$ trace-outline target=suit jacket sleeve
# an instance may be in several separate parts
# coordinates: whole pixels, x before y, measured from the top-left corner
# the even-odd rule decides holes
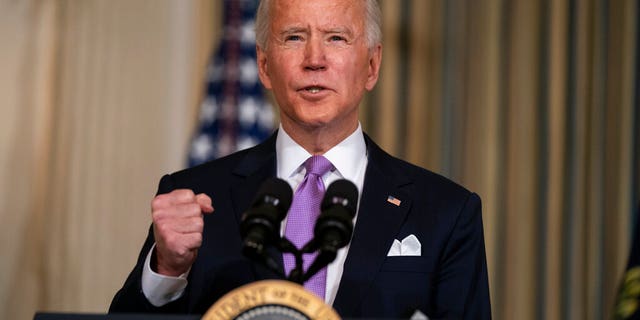
[[[447,310],[445,318],[452,316],[456,318],[462,316],[463,319],[491,319],[491,314],[485,250],[480,198],[475,194],[470,194],[456,222],[450,237],[444,250],[436,285],[436,304],[440,310]]]

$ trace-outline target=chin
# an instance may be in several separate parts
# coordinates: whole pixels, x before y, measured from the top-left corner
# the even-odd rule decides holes
[[[304,114],[299,115],[298,122],[306,124],[312,126],[324,126],[334,121],[335,118],[325,113],[318,114],[311,112],[310,114],[309,112]],[[316,108],[320,109],[321,107],[310,107],[312,108]]]
[[[298,123],[300,123],[302,127],[312,130],[313,129],[318,129],[326,127],[329,125],[328,122],[322,121],[302,121]]]

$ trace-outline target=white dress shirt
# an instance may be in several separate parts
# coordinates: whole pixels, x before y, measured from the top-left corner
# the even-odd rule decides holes
[[[340,179],[348,179],[357,186],[359,195],[358,204],[362,193],[366,167],[368,162],[367,158],[366,145],[360,123],[356,130],[348,137],[322,155],[331,162],[335,169],[325,174],[322,178],[326,188],[334,181]],[[294,141],[280,125],[276,141],[277,177],[286,180],[291,186],[295,191],[304,178],[305,170],[303,163],[312,155]],[[153,271],[150,266],[150,260],[155,244],[147,256],[142,275],[142,291],[151,304],[158,307],[164,305],[181,297],[187,285],[187,278],[188,272],[178,277],[173,277],[161,275]],[[332,305],[336,296],[349,246],[339,249],[335,260],[327,266],[327,276],[325,300],[327,304]],[[286,226],[286,217],[282,224],[281,234],[283,234]],[[354,219],[354,225],[357,216]]]

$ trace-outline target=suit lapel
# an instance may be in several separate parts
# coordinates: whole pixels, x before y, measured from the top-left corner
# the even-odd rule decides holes
[[[238,226],[239,226],[244,211],[249,207],[262,183],[269,178],[276,176],[276,157],[275,144],[277,133],[274,133],[270,138],[263,143],[250,150],[247,154],[233,171],[234,175],[238,177],[237,182],[231,186],[231,196]],[[257,280],[269,278],[274,278],[274,273],[260,266],[255,268]],[[274,248],[269,248],[269,255],[279,263],[283,270],[282,255]]]
[[[333,307],[341,314],[352,314],[354,309],[358,307],[371,286],[405,218],[411,203],[408,190],[411,180],[404,173],[397,170],[397,161],[374,144],[369,138],[365,136],[368,147],[368,162],[361,201],[354,233],[345,263],[342,277]],[[389,202],[389,195],[401,201],[399,205]]]
[[[232,171],[237,178],[237,182],[231,186],[231,193],[236,216],[239,223],[242,214],[249,206],[260,186],[266,179],[276,176],[276,162],[275,141],[276,133],[265,142],[248,151],[246,155]]]

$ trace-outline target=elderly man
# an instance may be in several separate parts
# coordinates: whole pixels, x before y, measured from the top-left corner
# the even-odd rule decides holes
[[[338,251],[337,258],[313,280],[319,296],[335,308],[342,317],[408,317],[418,310],[432,318],[490,319],[490,306],[480,200],[477,195],[438,175],[395,158],[382,151],[362,130],[358,118],[358,107],[366,91],[372,90],[378,79],[382,53],[379,6],[375,0],[273,0],[260,2],[256,23],[259,76],[264,86],[272,91],[279,106],[280,128],[269,140],[255,147],[203,165],[165,176],[160,182],[158,194],[151,203],[153,224],[136,266],[111,305],[110,312],[148,312],[201,313],[227,292],[249,282],[278,277],[274,273],[243,256],[239,224],[240,219],[263,180],[276,176],[286,180],[295,191],[315,175],[325,186],[338,179],[352,180],[360,194],[351,243]],[[299,219],[292,208],[283,223],[283,236],[295,231]],[[277,261],[284,271],[288,259],[280,255]]]

